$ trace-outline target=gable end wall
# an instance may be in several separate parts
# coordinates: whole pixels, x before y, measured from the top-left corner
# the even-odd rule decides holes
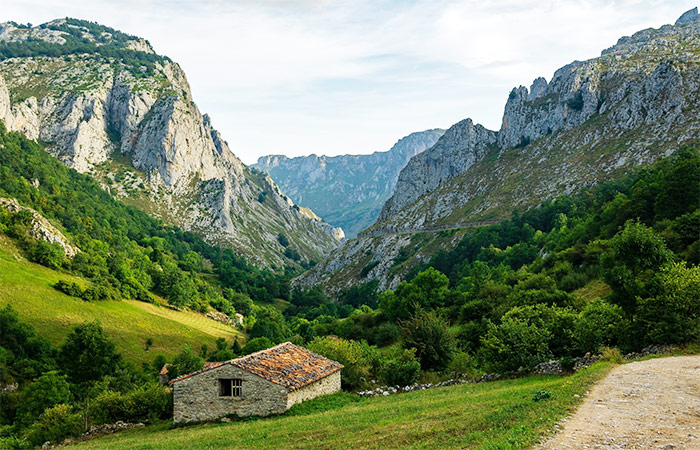
[[[334,393],[341,390],[341,371],[339,370],[334,373],[311,384],[295,391],[290,392],[287,397],[287,409],[296,404],[320,396]]]
[[[225,365],[179,381],[173,384],[174,406],[174,423],[198,421],[215,420],[227,415],[237,415],[241,416],[258,415],[262,416],[283,413],[287,408],[287,400],[288,390],[284,387],[273,383],[258,376],[242,370],[230,364]],[[219,378],[242,378],[242,396],[238,398],[219,396]]]

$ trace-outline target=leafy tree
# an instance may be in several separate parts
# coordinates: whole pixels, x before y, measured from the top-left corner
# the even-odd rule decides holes
[[[630,221],[626,223],[625,227],[611,239],[612,248],[600,258],[605,280],[611,287],[614,293],[612,300],[623,308],[626,313],[630,315],[636,311],[636,297],[643,296],[653,275],[665,265],[672,261],[673,255],[666,247],[662,238],[657,235],[652,229],[642,224]]]
[[[116,352],[114,343],[105,335],[101,326],[96,321],[76,326],[68,336],[59,353],[59,362],[63,372],[67,375],[70,382],[77,385],[91,384],[114,372],[122,357]]]
[[[17,409],[17,424],[24,427],[30,424],[46,410],[60,404],[68,404],[72,398],[70,388],[65,375],[61,375],[56,371],[51,371],[45,373],[40,377],[33,381],[28,387],[21,391],[19,405]]]
[[[202,357],[196,354],[189,345],[185,345],[182,352],[176,355],[168,369],[168,374],[170,379],[173,379],[179,376],[203,369],[204,365]]]
[[[700,339],[700,268],[696,266],[687,267],[685,262],[671,264],[662,268],[650,284],[650,290],[651,296],[638,300],[636,320],[643,336],[644,342],[648,344],[676,344]]]

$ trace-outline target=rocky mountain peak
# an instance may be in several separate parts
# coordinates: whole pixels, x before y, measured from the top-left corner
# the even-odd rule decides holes
[[[698,14],[698,8],[696,7],[687,11],[680,16],[675,23],[675,25],[679,25],[699,21],[700,19],[700,14]]]
[[[303,212],[286,197],[277,186],[249,169],[232,152],[208,116],[202,115],[193,100],[188,82],[182,69],[168,58],[154,54],[147,41],[95,23],[62,18],[34,28],[7,22],[0,31],[0,117],[8,129],[48,143],[48,150],[66,165],[99,178],[113,194],[146,209],[169,222],[199,233],[210,241],[235,247],[260,264],[287,264],[276,236],[283,231],[303,257],[316,260],[339,244],[337,230]],[[49,43],[37,47],[35,38]]]

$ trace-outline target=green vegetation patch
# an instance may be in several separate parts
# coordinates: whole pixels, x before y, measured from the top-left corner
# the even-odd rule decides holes
[[[167,429],[163,426],[121,433],[79,444],[78,449],[186,449],[197,448],[220,449],[248,448],[265,449],[293,448],[298,449],[454,449],[519,449],[532,445],[554,428],[554,424],[573,410],[589,387],[608,373],[613,364],[599,363],[570,377],[534,377],[477,384],[469,384],[364,400],[335,409],[297,416],[289,415],[229,424],[217,424]],[[532,399],[540,390],[551,393],[550,398],[535,403]]]

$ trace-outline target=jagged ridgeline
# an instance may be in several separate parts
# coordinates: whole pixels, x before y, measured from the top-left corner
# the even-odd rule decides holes
[[[259,158],[255,168],[266,171],[296,203],[306,205],[318,213],[328,222],[343,229],[348,238],[354,237],[361,231],[374,223],[384,203],[393,193],[400,171],[412,157],[431,147],[445,133],[440,128],[413,133],[401,139],[388,151],[362,155],[319,156],[313,155],[291,158],[280,155],[270,155]]]
[[[508,94],[501,129],[493,132],[467,118],[449,128],[433,147],[412,158],[401,172],[393,196],[385,203],[377,223],[336,251],[324,262],[296,281],[301,285],[323,284],[329,293],[348,289],[359,282],[378,280],[379,289],[395,288],[412,267],[428,260],[437,250],[453,248],[472,226],[508,219],[514,210],[522,211],[562,194],[568,194],[603,181],[618,179],[638,167],[652,162],[700,140],[700,20],[695,8],[686,14],[675,24],[646,30],[621,39],[597,58],[574,62],[556,71],[550,81],[538,77],[529,89],[522,86],[514,89]]]
[[[71,19],[60,19],[35,27],[6,23],[0,25],[0,117],[8,129],[44,143],[48,151],[66,165],[95,178],[114,196],[168,223],[196,233],[210,243],[232,247],[258,265],[282,267],[317,260],[339,245],[343,230],[333,228],[309,210],[295,205],[269,177],[245,166],[233,153],[226,142],[212,126],[209,117],[201,114],[192,99],[189,85],[181,68],[167,57],[157,55],[147,41],[95,23]]]

